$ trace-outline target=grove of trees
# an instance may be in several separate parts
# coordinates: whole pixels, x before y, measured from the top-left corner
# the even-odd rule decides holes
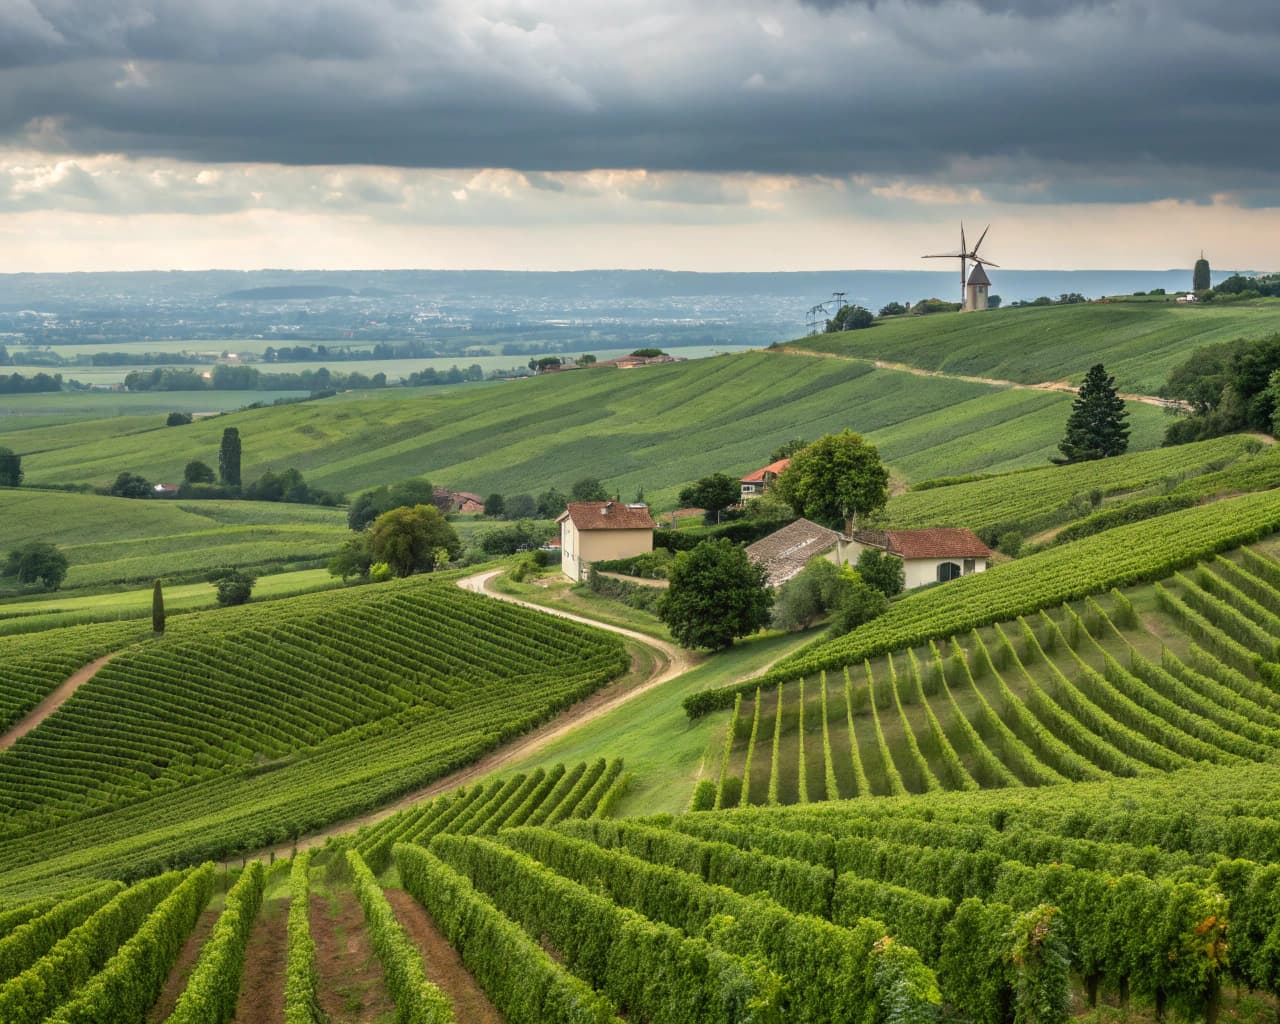
[[[370,530],[372,559],[374,563],[385,562],[396,576],[406,577],[417,572],[430,571],[442,562],[455,558],[461,553],[462,545],[453,528],[434,505],[421,504],[410,507],[395,508],[382,514],[374,521]]]
[[[52,544],[39,541],[31,541],[10,551],[0,575],[15,578],[19,584],[28,585],[41,582],[47,590],[57,590],[65,579],[69,566],[68,557]]]
[[[1244,430],[1274,433],[1280,401],[1280,333],[1253,340],[1242,339],[1200,348],[1186,361],[1173,369],[1161,395],[1187,403],[1192,413],[1176,420],[1166,429],[1165,444],[1179,444]]]

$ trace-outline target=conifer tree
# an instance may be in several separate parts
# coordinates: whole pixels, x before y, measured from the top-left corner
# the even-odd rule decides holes
[[[219,455],[219,473],[221,481],[224,485],[239,487],[241,483],[241,444],[238,429],[233,427],[224,429]]]
[[[1114,377],[1107,375],[1103,364],[1095,364],[1087,373],[1074,402],[1072,411],[1068,419],[1065,438],[1058,445],[1063,457],[1050,460],[1058,465],[1099,459],[1122,454],[1127,450],[1129,433],[1128,414],[1124,401],[1117,395]]]
[[[1195,264],[1193,272],[1193,291],[1198,292],[1208,290],[1211,286],[1211,281],[1210,264],[1203,254]]]
[[[152,608],[153,630],[156,634],[163,634],[165,629],[165,609],[161,581],[156,578],[153,589],[153,604]]]

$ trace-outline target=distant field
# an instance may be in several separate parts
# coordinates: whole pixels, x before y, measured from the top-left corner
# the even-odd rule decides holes
[[[1090,366],[1101,361],[1125,391],[1152,395],[1162,386],[1171,368],[1186,359],[1197,347],[1242,337],[1256,338],[1280,331],[1280,302],[1262,302],[1252,305],[1203,306],[1145,303],[1117,303],[992,310],[977,316],[960,313],[891,319],[869,330],[799,339],[788,344],[804,349],[893,362],[959,375],[988,377],[1026,383],[1077,381]]]
[[[303,362],[251,363],[253,367],[265,373],[296,373],[325,367],[336,373],[359,372],[370,376],[381,371],[393,382],[429,368],[444,371],[453,366],[466,367],[477,363],[484,372],[524,367],[531,358],[530,354],[479,356],[460,354],[446,357],[345,360],[312,360]],[[68,358],[97,351],[110,352],[144,352],[189,350],[197,353],[231,351],[239,353],[260,352],[269,345],[279,347],[291,343],[277,339],[273,342],[225,342],[222,346],[158,342],[56,347],[59,354]],[[135,365],[105,366],[71,366],[59,367],[14,365],[5,369],[9,373],[17,372],[28,376],[38,372],[60,372],[65,379],[100,385],[121,383],[131,371],[152,369],[153,365],[140,363]],[[688,346],[671,349],[673,354],[689,359],[701,358],[721,353],[747,350],[750,346],[725,344],[714,346]],[[557,355],[570,361],[580,354],[589,353],[602,360],[629,354],[635,348],[595,348],[585,344],[571,352],[539,353]],[[208,370],[209,364],[178,360],[165,365]],[[22,352],[14,353],[15,359],[21,359]]]
[[[1054,452],[1071,403],[1068,396],[921,377],[848,362],[749,353],[637,370],[577,372],[491,386],[348,397],[239,413],[179,428],[121,429],[117,422],[42,428],[7,436],[23,455],[29,483],[107,482],[124,469],[158,480],[175,479],[188,459],[215,460],[222,429],[237,425],[243,438],[245,478],[295,465],[315,485],[349,492],[391,480],[424,475],[436,483],[479,492],[534,493],[593,474],[628,499],[642,488],[650,502],[672,504],[680,484],[716,470],[738,474],[759,466],[776,444],[796,436],[813,437],[848,427],[869,434],[898,473],[909,479],[1040,464]],[[1133,407],[1134,448],[1155,446],[1163,429],[1163,413],[1149,406]]]
[[[239,409],[253,403],[269,404],[278,399],[308,397],[306,392],[284,391],[234,392],[230,391],[139,393],[65,391],[56,393],[17,395],[0,395],[0,436],[12,432],[67,423],[72,420],[99,419],[110,417],[145,417],[153,427],[162,428],[168,411],[212,413]],[[4,372],[14,372],[13,368],[5,367]]]
[[[18,488],[0,490],[0,519],[5,525],[0,544],[2,552],[27,541],[42,540],[59,545],[72,563],[63,588],[70,590],[178,576],[182,577],[224,565],[280,567],[327,557],[341,544],[347,533],[344,510],[260,502],[212,501],[208,502],[146,501]]]

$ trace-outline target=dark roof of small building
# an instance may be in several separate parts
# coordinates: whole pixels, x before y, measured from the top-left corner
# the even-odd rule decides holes
[[[789,465],[791,459],[788,458],[776,461],[767,466],[741,478],[741,483],[759,483],[764,482],[766,475],[771,474],[776,476],[781,474]]]
[[[563,523],[566,519],[571,520],[579,531],[612,529],[619,530],[653,529],[656,525],[649,512],[647,505],[596,501],[592,502],[571,502],[556,522]]]
[[[990,285],[990,281],[984,269],[982,264],[978,263],[974,267],[968,278],[968,284],[975,285]]]
[[[765,567],[768,585],[772,587],[780,586],[798,574],[812,558],[823,554],[836,545],[841,537],[837,532],[802,518],[747,547],[746,553],[751,562]]]
[[[853,539],[860,543],[884,549],[905,559],[926,558],[989,558],[993,552],[970,530],[962,528],[929,528],[913,530],[891,530],[887,531],[867,530],[854,531]]]

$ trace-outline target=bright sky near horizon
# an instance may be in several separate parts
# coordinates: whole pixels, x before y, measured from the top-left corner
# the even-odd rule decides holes
[[[1190,0],[631,0],[56,0],[0,2],[0,272],[229,267],[554,269],[658,267],[689,270],[938,269],[918,256],[954,248],[962,218],[973,234],[993,222],[984,253],[1009,268],[1162,268],[1189,265],[1203,248],[1215,265],[1277,269],[1274,238],[1280,237],[1280,68],[1273,0],[1238,0],[1227,9]]]

